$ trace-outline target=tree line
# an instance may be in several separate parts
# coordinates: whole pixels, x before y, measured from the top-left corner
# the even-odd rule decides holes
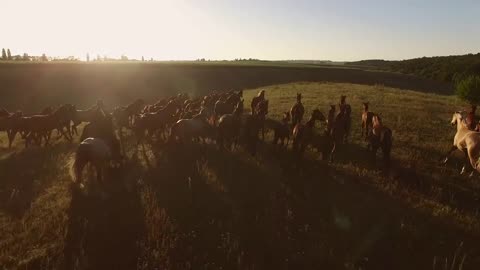
[[[46,54],[42,54],[41,56],[30,56],[26,53],[23,53],[23,55],[12,55],[10,49],[8,49],[2,48],[2,55],[0,59],[0,60],[5,61],[47,61],[54,60],[46,56]]]
[[[372,60],[367,60],[347,63],[347,65],[355,65],[372,67],[383,70],[403,73],[444,82],[453,82],[458,81],[458,77],[463,77],[475,75],[480,75],[480,53],[472,54],[453,56],[429,57],[425,57],[413,59],[398,61]]]

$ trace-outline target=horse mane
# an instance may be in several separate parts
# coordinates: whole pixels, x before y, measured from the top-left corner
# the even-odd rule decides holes
[[[383,124],[381,118],[377,115],[375,114],[372,119],[372,120],[373,127],[377,127],[376,128],[383,126]]]

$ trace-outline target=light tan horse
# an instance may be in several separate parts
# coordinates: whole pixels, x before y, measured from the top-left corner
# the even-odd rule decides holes
[[[458,149],[464,153],[466,157],[473,169],[480,171],[479,161],[480,153],[480,133],[473,131],[469,130],[465,121],[462,116],[461,112],[455,112],[452,117],[451,122],[452,126],[457,126],[457,131],[454,138],[453,145],[447,154],[444,160],[444,164],[448,161],[449,157],[454,151]],[[465,165],[462,170],[462,174],[465,173]],[[468,163],[464,164],[467,166]]]

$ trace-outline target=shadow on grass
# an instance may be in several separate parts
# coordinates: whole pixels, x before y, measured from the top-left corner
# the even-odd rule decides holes
[[[434,256],[441,258],[451,256],[460,241],[465,241],[465,247],[474,255],[465,269],[478,263],[478,248],[474,244],[480,237],[467,234],[435,218],[404,205],[386,194],[373,191],[362,178],[349,175],[322,162],[305,161],[305,173],[299,174],[284,170],[282,166],[288,153],[279,152],[273,155],[281,162],[274,161],[262,151],[258,157],[252,158],[241,150],[235,152],[219,151],[213,146],[177,146],[163,145],[161,149],[156,149],[157,166],[145,174],[145,183],[153,189],[158,207],[163,208],[176,228],[166,238],[175,243],[169,246],[167,253],[169,267],[180,269],[187,269],[196,266],[250,269],[307,269],[323,267],[330,269],[358,268],[377,269],[430,269]],[[155,257],[150,253],[145,260],[159,268],[167,264],[155,264]]]
[[[58,178],[58,175],[62,173],[63,166],[74,148],[73,144],[61,143],[52,146],[39,148],[35,147],[19,150],[21,151],[7,153],[0,161],[0,209],[12,216],[21,217],[30,208],[30,204],[40,195],[42,191]]]

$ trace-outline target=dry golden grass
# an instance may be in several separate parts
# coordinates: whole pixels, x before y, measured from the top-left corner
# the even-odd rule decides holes
[[[7,269],[28,267],[50,269],[319,269],[444,269],[444,265],[457,269],[477,269],[480,264],[478,201],[479,181],[458,176],[457,159],[445,167],[436,162],[450,145],[454,130],[447,124],[453,111],[463,107],[454,97],[420,93],[377,86],[323,83],[298,83],[266,87],[271,117],[277,118],[292,105],[297,91],[303,93],[307,114],[315,107],[326,113],[329,104],[336,104],[340,95],[345,94],[353,109],[353,124],[352,141],[338,156],[338,161],[331,165],[317,159],[317,153],[308,153],[303,171],[299,173],[290,169],[290,151],[278,151],[268,143],[261,144],[258,157],[252,157],[241,149],[234,152],[219,151],[215,145],[172,145],[161,143],[146,146],[145,151],[135,145],[131,135],[124,140],[129,160],[124,169],[111,173],[107,187],[94,187],[91,192],[72,188],[68,170],[69,158],[75,146],[60,142],[49,148],[24,150],[18,142],[13,150],[0,148],[0,265]],[[361,102],[369,100],[372,111],[382,114],[384,121],[394,132],[393,167],[387,172],[367,159],[363,143],[359,137]],[[245,91],[246,105],[258,90]],[[107,189],[106,196],[93,191]],[[19,193],[10,198],[15,189]]]

